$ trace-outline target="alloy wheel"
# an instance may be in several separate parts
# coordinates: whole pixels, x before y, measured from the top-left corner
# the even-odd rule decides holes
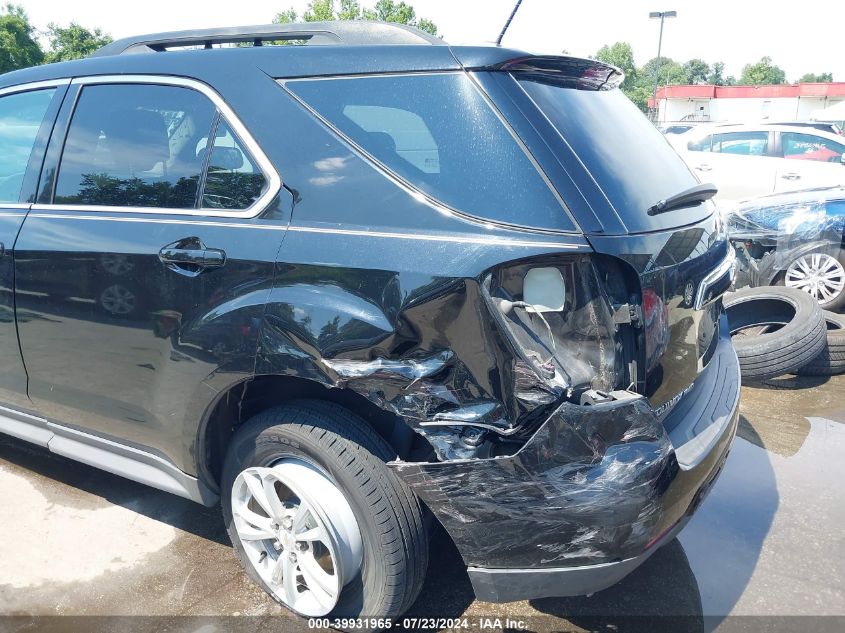
[[[275,598],[294,611],[308,617],[319,617],[330,613],[337,603],[344,586],[359,573],[363,556],[361,533],[352,510],[341,490],[321,471],[305,461],[291,458],[278,461],[270,467],[250,467],[241,472],[235,480],[232,490],[232,512],[235,529],[249,561]]]
[[[837,259],[829,255],[821,253],[811,253],[798,258],[787,268],[784,281],[786,286],[796,288],[808,293],[823,305],[832,302],[845,290],[845,269]]]

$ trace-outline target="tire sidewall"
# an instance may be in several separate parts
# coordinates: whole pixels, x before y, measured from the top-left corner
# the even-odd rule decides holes
[[[307,462],[322,472],[342,491],[354,514],[361,534],[363,550],[362,568],[359,574],[347,581],[338,603],[331,613],[332,617],[360,617],[381,612],[377,600],[367,600],[368,596],[379,597],[385,581],[385,574],[377,540],[373,536],[376,532],[373,514],[367,511],[367,505],[359,487],[349,472],[327,455],[325,450],[306,437],[281,423],[272,427],[260,429],[241,429],[248,432],[236,435],[230,447],[231,452],[222,476],[221,501],[224,521],[236,554],[250,577],[254,580],[275,600],[295,613],[289,606],[281,602],[258,574],[247,557],[236,531],[232,516],[231,494],[234,481],[243,469],[253,466],[269,467],[274,463],[285,458],[295,458]]]

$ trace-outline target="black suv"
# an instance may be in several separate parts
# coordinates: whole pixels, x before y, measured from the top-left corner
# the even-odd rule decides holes
[[[701,186],[660,134],[617,88],[620,71],[593,60],[528,54],[499,47],[452,47],[411,28],[360,21],[159,34],[114,42],[89,59],[17,71],[0,77],[0,298],[5,316],[0,323],[0,430],[81,461],[222,510],[236,553],[248,574],[279,602],[304,616],[395,617],[417,598],[428,564],[428,534],[439,522],[460,550],[478,598],[491,601],[591,593],[617,581],[678,532],[716,478],[731,444],[737,421],[739,373],[720,301],[733,276],[733,257],[706,184]]]

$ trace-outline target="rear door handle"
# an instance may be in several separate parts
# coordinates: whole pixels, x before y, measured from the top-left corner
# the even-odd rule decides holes
[[[793,172],[789,172],[791,173],[786,173],[781,175],[782,180],[783,179],[790,180],[798,180],[801,178],[800,174],[795,173]]]
[[[702,164],[695,166],[696,170],[704,172],[708,172],[712,170],[711,166],[707,164]]]
[[[193,266],[202,269],[220,267],[226,263],[226,254],[222,249],[208,248],[197,238],[188,238],[163,247],[159,252],[159,260],[173,267]]]

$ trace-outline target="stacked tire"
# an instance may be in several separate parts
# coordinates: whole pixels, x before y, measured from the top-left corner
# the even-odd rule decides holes
[[[724,301],[735,349],[739,360],[743,382],[758,382],[791,373],[806,375],[823,376],[845,372],[845,318],[832,312],[823,311],[813,297],[800,290],[782,287],[748,287],[725,296]]]

